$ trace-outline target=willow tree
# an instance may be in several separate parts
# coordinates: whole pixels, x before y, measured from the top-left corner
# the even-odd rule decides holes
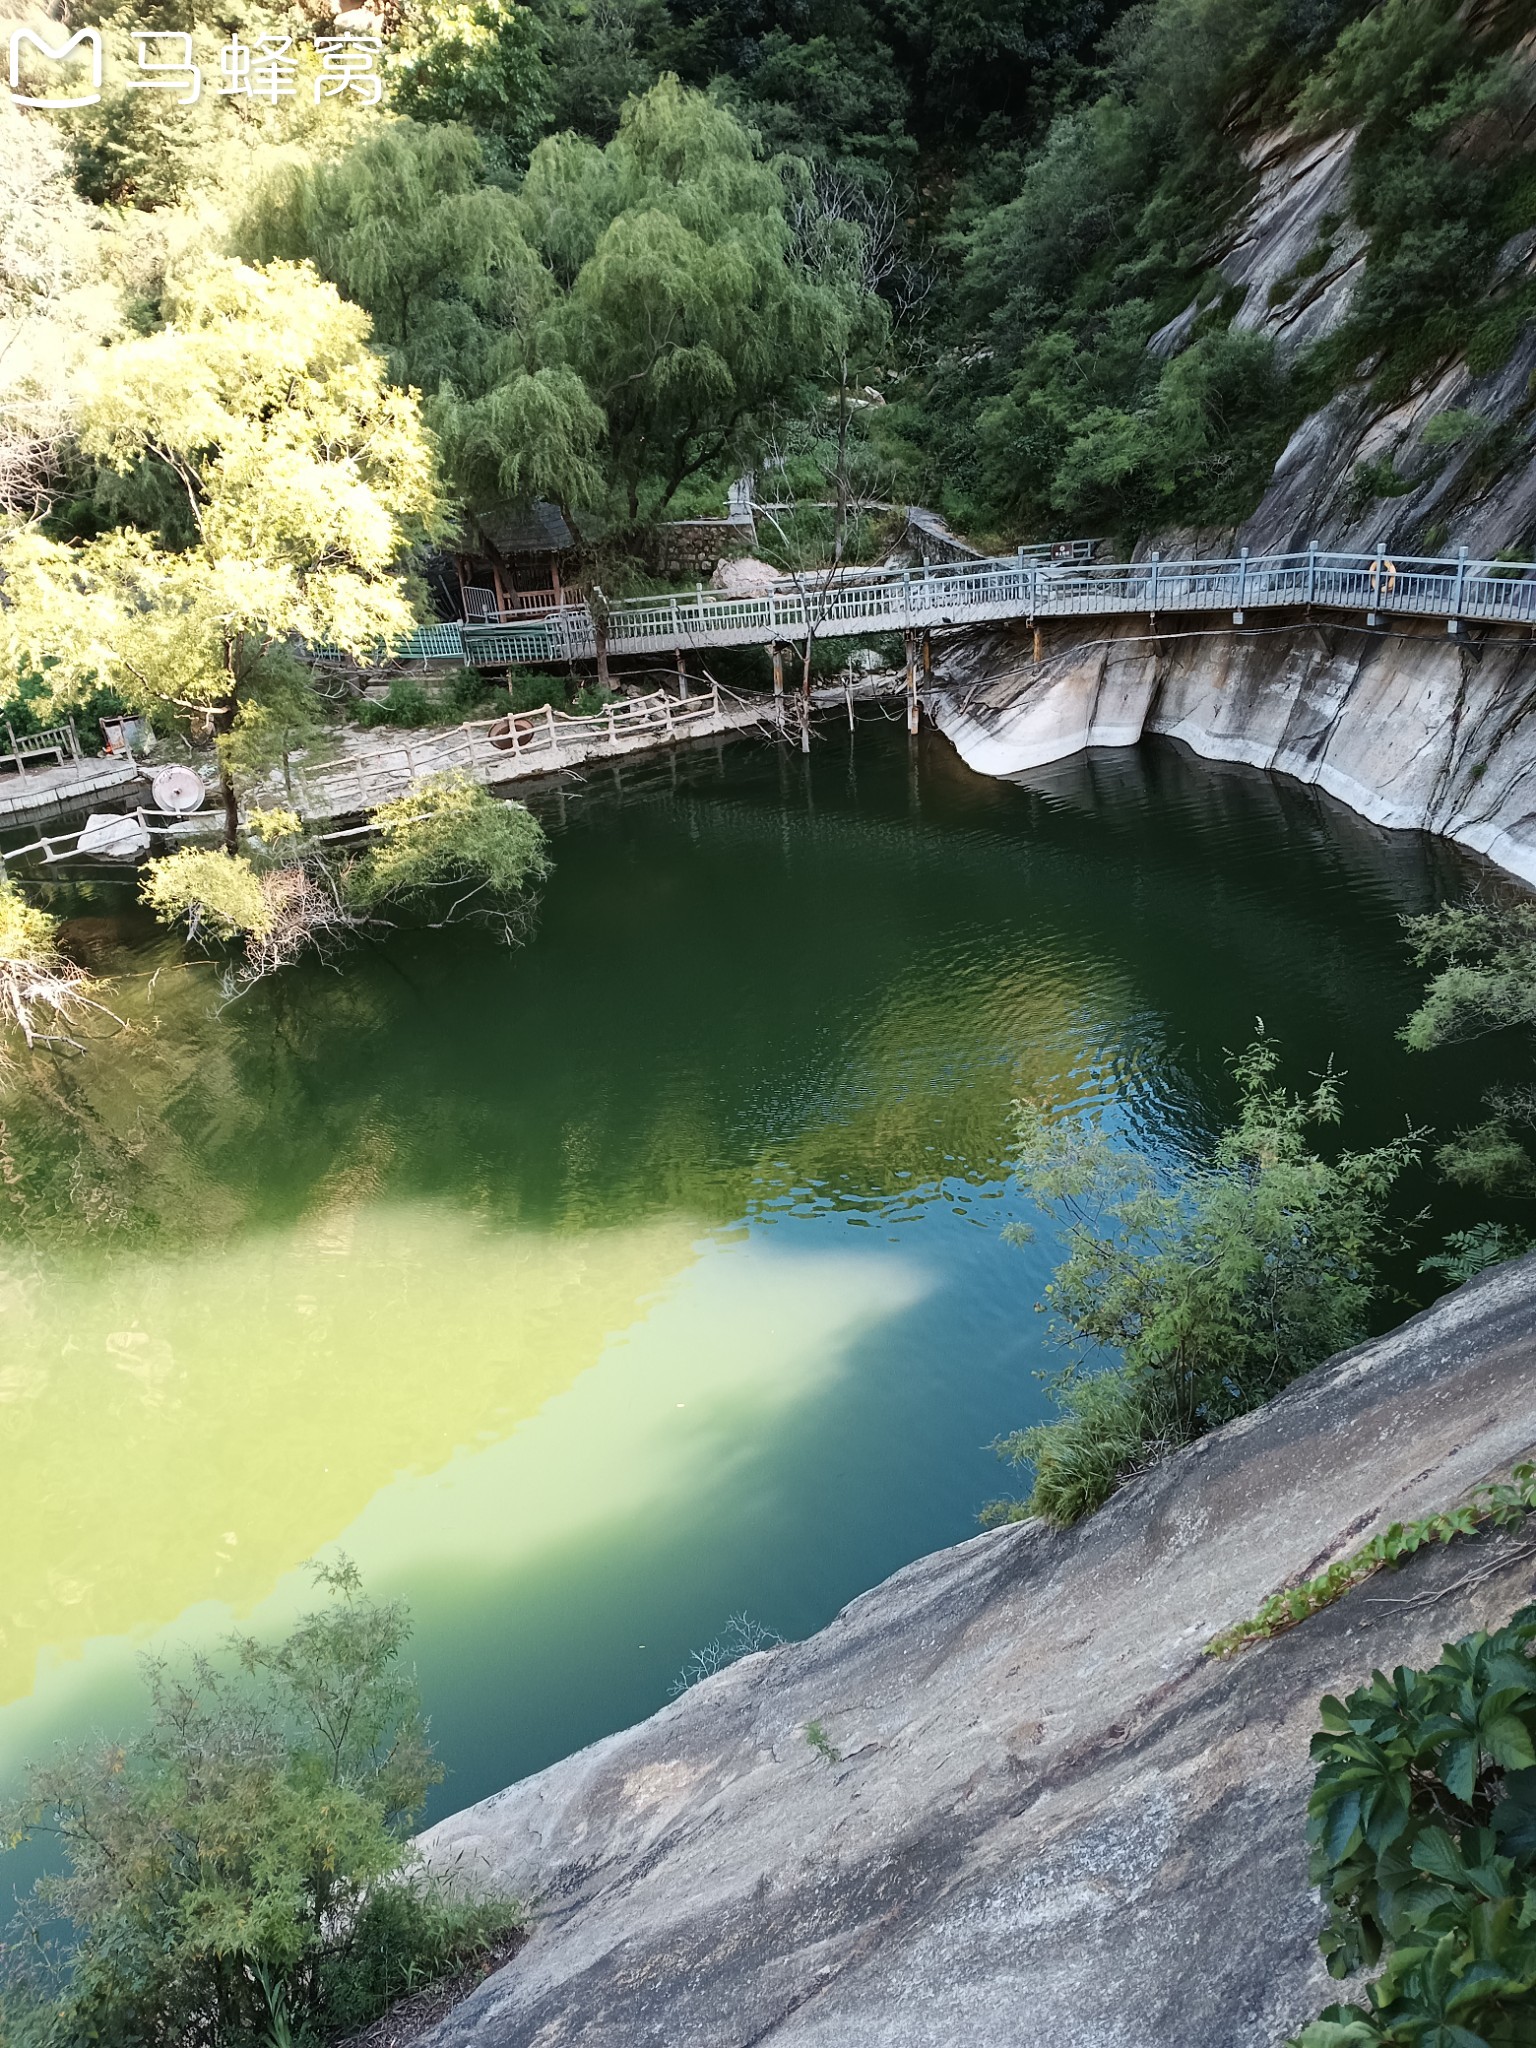
[[[233,763],[263,724],[290,725],[307,684],[295,651],[304,644],[334,644],[362,658],[408,630],[415,616],[405,573],[411,549],[442,531],[435,454],[413,397],[392,388],[369,342],[368,317],[307,270],[280,264],[264,271],[230,261],[210,263],[172,294],[162,329],[100,350],[80,376],[77,405],[79,445],[140,503],[162,511],[156,531],[125,524],[82,543],[55,540],[28,526],[0,540],[0,656],[11,671],[41,673],[59,711],[106,683],[148,714],[217,735],[228,847],[235,847],[240,809]]]
[[[397,380],[420,389],[460,490],[473,502],[541,496],[630,528],[667,512],[686,482],[751,460],[771,417],[811,407],[849,316],[845,297],[812,275],[794,242],[781,183],[730,111],[668,78],[626,106],[618,135],[604,149],[568,134],[540,142],[515,192],[488,185],[483,151],[469,132],[396,123],[331,165],[287,165],[259,192],[238,234],[250,256],[309,260],[373,315]]]

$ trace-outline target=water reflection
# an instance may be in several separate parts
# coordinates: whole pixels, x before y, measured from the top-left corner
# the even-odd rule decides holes
[[[1200,1145],[1221,1110],[1224,1054],[1262,1014],[1301,1075],[1334,1057],[1351,1072],[1349,1137],[1364,1143],[1417,1116],[1447,1125],[1472,1112],[1489,1063],[1479,1054],[1413,1061],[1392,1036],[1414,993],[1396,922],[1472,872],[1450,848],[1369,827],[1316,794],[1162,749],[1084,758],[1006,785],[970,776],[944,745],[874,729],[802,763],[752,742],[576,785],[546,802],[558,861],[531,945],[509,954],[475,934],[402,932],[333,972],[301,971],[221,1011],[208,970],[189,967],[107,888],[85,902],[81,938],[120,981],[127,1034],[68,1067],[38,1067],[0,1101],[0,1701],[0,1771],[48,1735],[119,1713],[136,1644],[214,1635],[236,1614],[273,1622],[303,1595],[302,1560],[338,1540],[418,1610],[423,1683],[453,1773],[444,1801],[467,1799],[659,1703],[685,1655],[740,1607],[793,1635],[914,1554],[965,1535],[999,1478],[986,1443],[1041,1410],[1042,1326],[1029,1312],[1053,1248],[1009,1249],[1000,1226],[1029,1206],[1007,1179],[1011,1103],[1021,1095],[1106,1114],[1127,1139],[1174,1155]]]

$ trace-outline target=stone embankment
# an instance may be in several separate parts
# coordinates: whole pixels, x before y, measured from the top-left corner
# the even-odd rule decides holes
[[[1089,747],[1131,746],[1145,734],[1173,736],[1203,756],[1275,770],[1316,785],[1377,824],[1441,833],[1536,884],[1536,645],[1522,632],[1485,631],[1452,638],[1434,627],[1401,620],[1382,630],[1298,618],[1233,627],[1173,617],[1044,626],[1038,645],[1025,627],[955,632],[941,643],[929,713],[973,769],[998,776],[1022,772]]]
[[[1388,1523],[1447,1507],[1536,1447],[1536,1258],[1478,1280],[1395,1332],[1332,1361],[1269,1406],[1143,1475],[1087,1524],[1063,1534],[1025,1523],[926,1558],[855,1602],[820,1636],[744,1660],[653,1717],[444,1822],[423,1838],[433,1862],[480,1874],[536,1902],[529,1945],[434,2031],[432,2048],[971,2048],[1272,2048],[1333,1995],[1314,1946],[1320,1911],[1307,1883],[1303,1828],[1318,1698],[1365,1681],[1374,1667],[1431,1660],[1448,1637],[1500,1621],[1533,1594],[1532,1549],[1516,1535],[1424,1553],[1287,1634],[1223,1663],[1202,1656],[1202,1644],[1278,1587],[1314,1573]]]

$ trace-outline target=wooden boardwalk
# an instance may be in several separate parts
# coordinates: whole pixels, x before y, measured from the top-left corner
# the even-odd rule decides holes
[[[1453,634],[1468,624],[1508,622],[1536,627],[1536,565],[1479,560],[1333,553],[1319,549],[1259,556],[1111,564],[1081,560],[1082,542],[1054,548],[898,570],[870,569],[784,580],[760,595],[744,597],[709,591],[614,602],[604,612],[604,641],[610,656],[665,654],[723,647],[785,645],[806,640],[931,630],[948,626],[1074,617],[1225,613],[1239,623],[1251,612],[1323,610],[1364,616],[1369,623],[1402,616],[1443,620]],[[598,626],[587,608],[570,606],[527,621],[445,623],[422,627],[395,651],[399,659],[453,659],[484,667],[596,661]]]
[[[78,808],[86,800],[111,791],[115,795],[147,779],[148,770],[130,756],[87,758],[25,768],[21,773],[0,777],[0,829],[11,823],[49,816]]]
[[[572,769],[588,761],[622,756],[674,742],[740,732],[774,721],[772,700],[743,698],[715,686],[685,700],[664,692],[609,707],[595,716],[578,717],[547,707],[493,721],[472,722],[440,732],[419,731],[392,743],[359,745],[350,756],[293,772],[298,807],[308,822],[358,815],[405,793],[428,776],[457,770],[490,787]]]

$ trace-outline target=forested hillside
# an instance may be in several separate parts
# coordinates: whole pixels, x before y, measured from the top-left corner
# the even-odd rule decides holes
[[[1391,408],[1457,361],[1486,378],[1510,361],[1536,311],[1531,7],[1522,0],[1142,0],[747,0],[436,0],[344,17],[354,32],[377,32],[377,105],[320,69],[311,41],[333,24],[248,0],[194,16],[189,0],[122,0],[77,17],[101,25],[109,61],[101,103],[67,112],[6,111],[0,127],[9,197],[0,266],[5,483],[13,512],[74,547],[128,525],[184,550],[193,531],[178,467],[90,422],[110,349],[166,328],[208,264],[307,264],[364,312],[393,384],[416,400],[442,470],[445,510],[549,498],[591,542],[625,548],[656,519],[718,508],[740,469],[778,478],[777,496],[836,508],[831,545],[860,545],[857,508],[924,500],[986,540],[1089,531],[1130,543],[1170,526],[1230,527],[1251,514],[1298,422],[1346,389]],[[1337,198],[1259,301],[1223,268],[1274,149],[1337,140]],[[1350,468],[1354,505],[1393,500],[1452,461],[1474,492],[1527,453],[1524,391],[1494,416],[1462,402],[1419,424],[1413,469],[1380,455]],[[199,98],[144,89],[132,31],[189,35],[208,85]],[[293,80],[267,97],[216,85],[231,42],[290,37]],[[1275,333],[1321,283],[1331,295],[1300,346]],[[400,568],[429,531],[397,535]]]

